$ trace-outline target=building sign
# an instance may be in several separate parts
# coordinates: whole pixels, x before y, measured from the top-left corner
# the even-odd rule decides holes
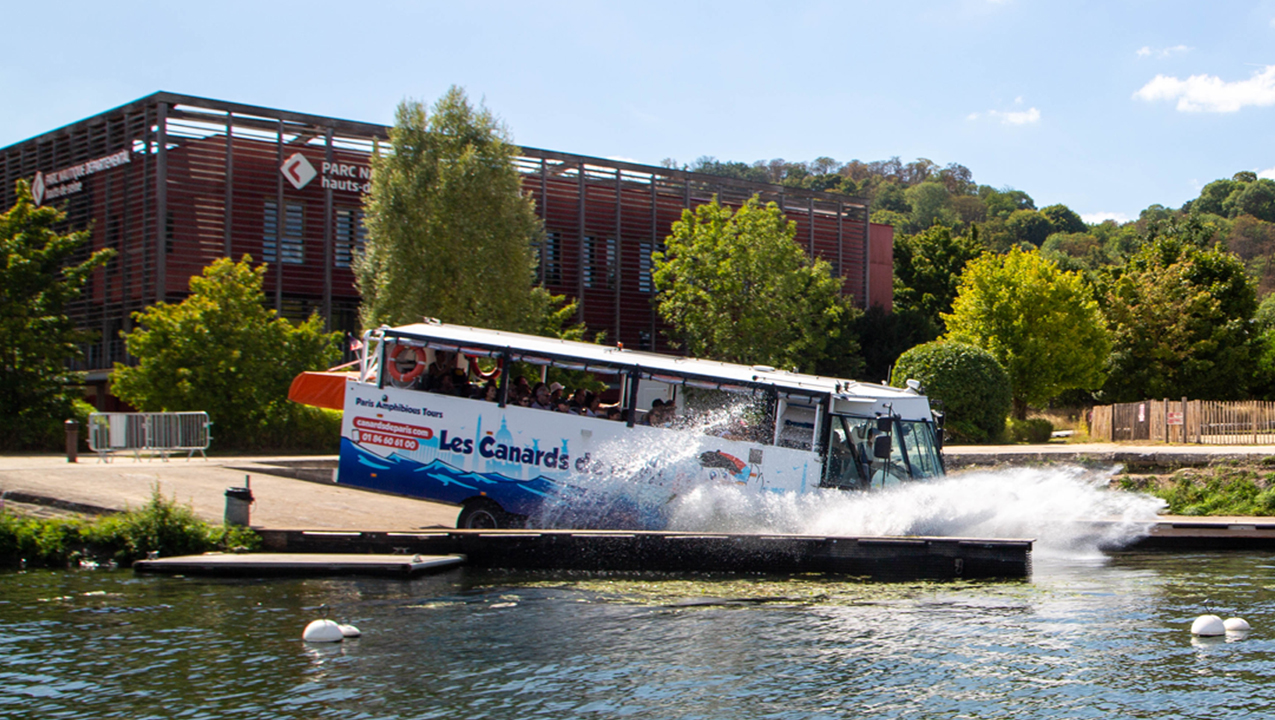
[[[1183,412],[1169,411],[1167,414],[1167,425],[1173,426],[1176,425],[1183,425],[1184,423]]]
[[[344,192],[361,193],[370,193],[371,170],[369,166],[356,164],[322,161],[320,171],[316,171],[313,164],[301,153],[297,152],[286,159],[280,168],[281,172],[296,189],[300,190],[304,188],[316,177],[321,176],[321,188]]]
[[[126,164],[131,163],[131,152],[126,149],[119,152],[45,174],[41,172],[37,172],[32,182],[31,189],[35,205],[42,205],[45,201],[55,199],[79,192],[83,189],[82,179],[90,175]]]
[[[317,174],[314,168],[303,154],[298,152],[286,159],[281,167],[281,171],[285,177],[294,187],[299,190],[305,187]]]

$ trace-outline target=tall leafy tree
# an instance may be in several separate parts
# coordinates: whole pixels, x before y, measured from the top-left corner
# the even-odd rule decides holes
[[[366,206],[367,250],[356,262],[356,280],[362,296],[361,319],[365,327],[419,322],[424,315],[452,322],[500,329],[537,332],[554,309],[546,292],[534,287],[535,247],[544,233],[531,199],[522,194],[519,176],[513,163],[517,150],[503,124],[486,108],[472,106],[461,88],[453,87],[428,111],[420,102],[404,101],[397,109],[395,126],[390,130],[391,151],[374,154],[372,190]]]
[[[1102,393],[1104,401],[1119,402],[1168,397],[1223,400],[1244,397],[1252,373],[1249,321],[1257,308],[1253,284],[1239,258],[1219,248],[1201,248],[1186,227],[1182,233],[1166,233],[1155,237],[1105,283],[1104,306],[1112,332],[1113,348],[1107,367],[1109,375]]]
[[[265,307],[262,286],[266,265],[253,268],[249,255],[237,263],[225,258],[215,261],[190,280],[190,295],[179,304],[160,303],[134,315],[139,327],[125,336],[129,353],[138,359],[136,366],[115,365],[112,389],[117,396],[144,411],[207,411],[214,425],[213,435],[219,446],[245,447],[288,446],[288,431],[304,409],[288,401],[288,389],[295,376],[303,371],[327,368],[338,358],[337,333],[324,334],[322,321],[317,314],[298,327]]]
[[[894,245],[894,302],[896,310],[915,310],[924,313],[936,327],[942,328],[942,314],[951,312],[953,302],[956,297],[961,275],[968,263],[982,254],[985,250],[978,238],[978,229],[972,226],[969,233],[954,235],[949,228],[936,225],[916,235],[896,237]]]
[[[682,219],[674,224],[664,251],[653,254],[653,275],[660,314],[674,327],[675,339],[693,355],[734,362],[810,370],[822,360],[830,337],[847,307],[840,294],[841,280],[832,276],[827,262],[809,258],[795,241],[796,227],[773,202],[763,206],[755,196],[735,211],[714,201],[683,212]]]
[[[917,231],[926,229],[937,223],[949,227],[957,225],[960,221],[958,214],[950,206],[950,194],[945,185],[930,181],[913,185],[905,191],[904,196],[911,209],[911,218],[910,229]]]
[[[52,207],[36,207],[26,181],[17,181],[15,205],[0,217],[0,448],[11,450],[46,447],[56,440],[64,420],[71,419],[75,385],[82,381],[79,375],[68,370],[67,362],[82,356],[78,345],[89,337],[77,330],[65,311],[66,304],[80,295],[91,273],[113,257],[114,250],[98,250],[77,264],[73,259],[88,239],[88,232],[59,233],[55,228],[65,220],[65,214]]]
[[[1064,272],[1034,251],[1025,252],[1015,247],[1006,255],[985,255],[966,266],[952,313],[943,316],[948,328],[947,340],[971,344],[988,350],[1009,373],[1015,418],[1024,419],[1029,406],[1041,406],[1068,389],[1097,389],[1104,379],[1102,368],[1111,344],[1097,303],[1079,273]]]
[[[1040,214],[1046,217],[1051,223],[1051,233],[1083,233],[1087,231],[1088,227],[1081,217],[1065,205],[1061,204],[1054,204],[1040,210]]]

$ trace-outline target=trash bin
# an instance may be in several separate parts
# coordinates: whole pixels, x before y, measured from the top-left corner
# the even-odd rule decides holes
[[[225,492],[226,501],[224,519],[225,524],[229,525],[248,526],[250,522],[250,506],[253,501],[253,496],[249,487],[230,487]]]

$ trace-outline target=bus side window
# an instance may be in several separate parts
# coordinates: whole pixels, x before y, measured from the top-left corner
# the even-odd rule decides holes
[[[784,410],[780,421],[779,432],[776,444],[782,447],[809,450],[813,447],[813,439],[815,423],[815,411],[811,408],[789,404]]]
[[[854,448],[840,419],[832,418],[836,424],[830,433],[824,480],[820,486],[847,490],[863,488],[863,477],[855,453]]]

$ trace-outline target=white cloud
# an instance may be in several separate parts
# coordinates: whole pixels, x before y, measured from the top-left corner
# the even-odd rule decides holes
[[[1164,59],[1176,54],[1189,52],[1195,48],[1180,44],[1174,46],[1157,49],[1148,46],[1144,46],[1136,51],[1138,57],[1154,57],[1160,59]]]
[[[1264,170],[1262,170],[1257,173],[1259,178],[1275,179],[1275,167]]]
[[[1040,120],[1041,114],[1037,108],[1033,107],[1025,111],[1016,111],[1004,112],[992,110],[987,113],[990,117],[999,118],[1003,124],[1016,125],[1022,125],[1035,123]]]
[[[1081,214],[1081,219],[1088,224],[1096,224],[1104,222],[1108,220],[1113,220],[1120,224],[1126,223],[1130,220],[1129,216],[1123,213],[1103,212],[1096,212],[1098,213]]]
[[[1269,65],[1247,80],[1227,82],[1215,76],[1205,75],[1193,75],[1184,80],[1159,74],[1135,93],[1134,98],[1150,101],[1177,99],[1176,110],[1186,112],[1235,112],[1247,106],[1267,106],[1275,104],[1275,65]]]

